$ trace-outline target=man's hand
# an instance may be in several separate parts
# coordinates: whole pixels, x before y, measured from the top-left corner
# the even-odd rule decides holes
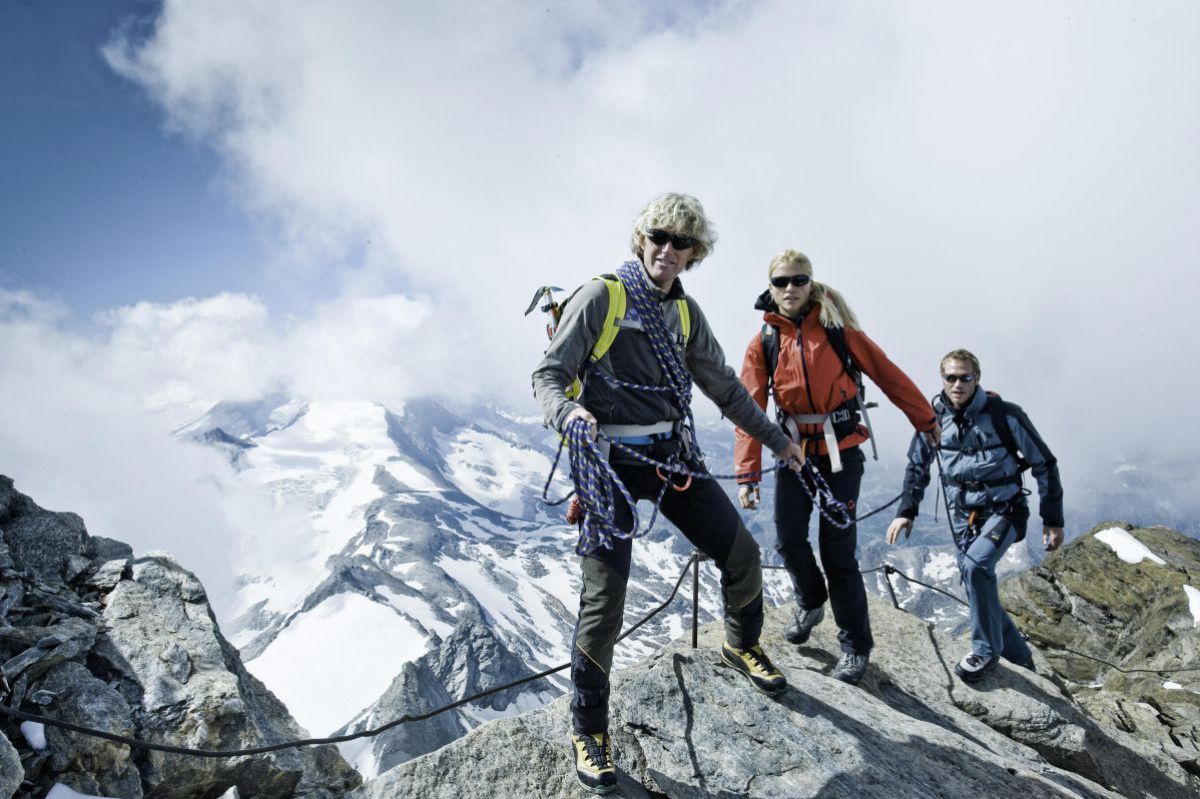
[[[789,442],[789,446],[786,452],[781,459],[785,461],[786,465],[798,474],[806,461],[806,454],[803,446],[796,442]]]
[[[898,540],[902,530],[907,540],[911,533],[914,520],[902,517],[897,517],[891,523],[887,531],[886,538],[888,544],[893,546]]]
[[[939,423],[935,419],[934,427],[930,430],[923,433],[926,441],[931,447],[935,449],[939,447],[942,433],[942,429]]]
[[[740,485],[738,497],[741,507],[745,509],[755,509],[760,499],[760,491],[757,483],[746,483]]]
[[[590,426],[590,437],[594,442],[598,437],[598,423],[595,417],[585,408],[581,406],[578,406],[570,412],[564,421],[563,426],[564,431],[568,428],[571,422],[576,419],[582,419]]]
[[[1062,544],[1064,540],[1064,528],[1045,526],[1043,533],[1043,542],[1046,551],[1053,551],[1059,548]]]

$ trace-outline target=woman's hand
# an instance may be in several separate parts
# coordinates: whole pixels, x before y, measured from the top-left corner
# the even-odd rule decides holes
[[[891,523],[887,531],[886,538],[888,545],[895,544],[898,540],[901,532],[903,530],[906,541],[911,533],[913,523],[912,519],[901,517],[897,517]]]
[[[747,509],[755,509],[760,499],[760,491],[757,483],[740,484],[738,498],[742,508]]]

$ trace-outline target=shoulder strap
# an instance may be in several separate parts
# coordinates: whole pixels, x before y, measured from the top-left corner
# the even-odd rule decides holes
[[[842,326],[824,328],[830,343],[842,363],[844,370],[857,383],[861,384],[861,371],[855,363],[850,353],[846,339],[845,330]]]
[[[844,370],[857,386],[860,397],[865,401],[865,386],[862,376],[862,371],[855,362],[850,352],[846,337],[845,327],[832,326],[824,328],[830,343],[842,364]],[[872,404],[866,407],[876,407]]]
[[[779,328],[764,321],[761,329],[760,338],[766,369],[768,396],[774,396],[774,387],[773,376],[778,364],[779,354]]]
[[[599,338],[593,348],[591,355],[592,361],[598,361],[611,347],[619,330],[618,321],[624,318],[626,309],[626,292],[619,279],[614,276],[604,275],[597,278],[604,281],[607,287],[609,300],[608,308]]]
[[[988,391],[987,396],[987,408],[992,420],[995,429],[1008,453],[1015,459],[1021,473],[1028,469],[1030,465],[1021,454],[1012,431],[1007,422],[1006,405],[999,394]]]
[[[619,323],[626,316],[627,296],[624,286],[616,276],[606,274],[595,278],[604,281],[608,290],[609,304],[600,335],[590,355],[591,361],[598,361],[608,352],[620,330]],[[690,339],[691,325],[690,310],[685,297],[675,301],[685,343]]]
[[[682,333],[685,343],[690,339],[691,326],[690,311],[686,298],[676,300],[678,313],[680,321]]]

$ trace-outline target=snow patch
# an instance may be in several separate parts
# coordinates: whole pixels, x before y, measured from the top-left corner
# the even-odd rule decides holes
[[[521,517],[525,515],[526,495],[542,486],[552,464],[547,456],[532,449],[515,446],[495,435],[478,430],[463,428],[451,439],[440,443],[447,465],[447,477],[467,495],[483,506],[510,516]]]
[[[111,797],[102,797],[95,795],[79,793],[68,787],[60,783],[56,783],[45,796],[45,799],[116,799]]]
[[[1188,600],[1189,609],[1193,617],[1194,621],[1193,627],[1200,627],[1200,589],[1185,584],[1184,590]]]
[[[1120,559],[1131,564],[1136,564],[1144,560],[1149,560],[1160,565],[1166,565],[1164,560],[1158,556],[1124,529],[1117,527],[1110,527],[1096,533],[1094,537],[1112,548]]]
[[[950,580],[957,576],[959,570],[956,557],[952,554],[944,552],[939,552],[930,556],[924,570],[925,575],[933,580],[942,581]]]
[[[382,695],[404,664],[421,656],[427,649],[427,639],[413,625],[389,607],[358,594],[343,593],[330,598],[298,618],[281,632],[260,656],[246,663],[247,668],[267,685],[286,705],[298,722],[315,735],[327,735]]]
[[[25,721],[20,724],[20,730],[29,746],[36,751],[41,752],[45,751],[47,747],[44,724],[37,722]]]
[[[1184,687],[1181,684],[1170,681],[1162,683],[1162,687],[1167,690],[1183,690]]]

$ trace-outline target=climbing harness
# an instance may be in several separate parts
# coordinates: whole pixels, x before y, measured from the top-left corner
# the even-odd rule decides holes
[[[784,413],[778,399],[774,382],[774,374],[778,364],[781,341],[780,328],[764,321],[760,336],[766,371],[768,395],[774,397],[779,421],[786,424],[789,419],[794,420],[793,424],[811,424],[820,426],[830,455],[832,473],[840,472],[842,467],[833,426],[852,421],[856,411],[860,416],[871,447],[873,460],[879,460],[875,438],[867,409],[878,407],[877,403],[865,401],[865,385],[862,374],[849,351],[844,328],[835,326],[823,327],[828,341],[838,358],[844,371],[853,381],[857,388],[855,396],[827,415],[816,414],[790,417]],[[799,436],[798,428],[792,431],[794,440]]]

